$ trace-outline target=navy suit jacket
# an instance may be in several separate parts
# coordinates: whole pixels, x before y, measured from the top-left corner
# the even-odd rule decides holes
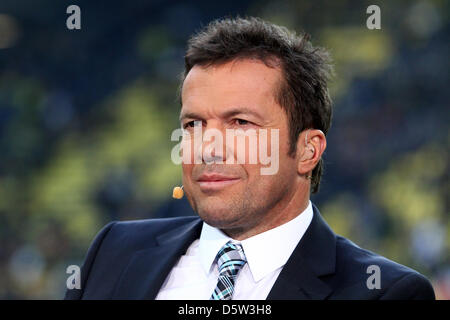
[[[280,273],[267,298],[274,299],[435,299],[434,292],[430,283],[424,276],[413,270],[359,247],[350,241],[334,233],[322,218],[317,208],[313,205],[314,214],[310,225]],[[88,251],[81,273],[81,289],[68,289],[64,299],[154,299],[172,268],[194,240],[199,238],[203,221],[198,217],[185,217],[119,222],[111,222],[99,232]],[[371,264],[379,267],[381,279],[380,288],[368,289],[367,280],[372,274],[366,271]]]

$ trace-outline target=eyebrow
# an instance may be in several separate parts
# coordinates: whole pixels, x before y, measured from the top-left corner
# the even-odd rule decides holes
[[[248,114],[253,116],[259,119],[259,120],[263,120],[263,117],[257,112],[253,110],[246,107],[237,107],[227,111],[221,115],[221,117],[226,118],[230,118],[237,115],[242,114]],[[185,119],[187,118],[198,119],[202,119],[202,117],[198,114],[194,112],[187,112],[183,113],[182,111],[179,118],[180,122]]]
[[[182,112],[180,115],[179,120],[180,122],[185,119],[187,118],[198,119],[202,119],[202,117],[194,112]]]

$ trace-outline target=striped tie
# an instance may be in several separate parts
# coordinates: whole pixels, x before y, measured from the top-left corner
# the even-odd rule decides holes
[[[235,280],[237,276],[240,269],[244,266],[246,262],[246,258],[242,246],[239,244],[235,244],[228,242],[220,250],[217,255],[217,261],[219,269],[219,274],[217,286],[211,296],[210,300],[231,300],[234,292],[234,288]]]

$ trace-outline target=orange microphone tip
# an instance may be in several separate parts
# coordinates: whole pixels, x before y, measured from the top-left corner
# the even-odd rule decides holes
[[[184,195],[183,187],[178,187],[178,186],[173,189],[173,198],[177,199],[181,199]]]

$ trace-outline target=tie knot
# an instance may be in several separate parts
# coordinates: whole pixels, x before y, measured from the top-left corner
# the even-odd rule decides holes
[[[235,276],[244,265],[246,262],[246,258],[241,244],[235,244],[228,242],[220,250],[217,255],[217,261],[219,269],[219,273],[223,275],[224,274],[231,276]]]

